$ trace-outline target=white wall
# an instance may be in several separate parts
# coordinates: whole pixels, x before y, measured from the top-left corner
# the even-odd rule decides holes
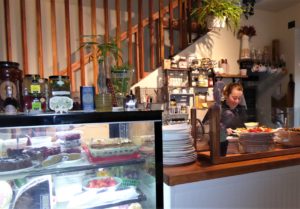
[[[300,183],[299,178],[300,166],[293,166],[284,168],[276,169],[233,176],[209,180],[171,186],[164,184],[164,209],[276,209],[293,209],[300,208],[300,201],[299,197],[300,193]]]

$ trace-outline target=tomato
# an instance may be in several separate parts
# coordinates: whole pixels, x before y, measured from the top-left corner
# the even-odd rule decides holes
[[[87,186],[89,188],[95,188],[110,187],[116,185],[117,182],[116,182],[114,178],[110,177],[102,179],[94,179],[89,182]]]

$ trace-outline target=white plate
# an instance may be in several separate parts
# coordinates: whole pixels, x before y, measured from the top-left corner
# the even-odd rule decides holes
[[[167,134],[163,133],[163,140],[177,140],[190,138],[192,136],[188,133],[184,134],[172,134],[174,133],[170,134]]]
[[[190,130],[191,126],[187,124],[174,124],[172,125],[165,125],[162,127],[163,131],[173,131],[186,130]]]
[[[180,159],[175,161],[169,160],[164,160],[163,163],[165,165],[179,165],[192,162],[196,161],[196,158],[187,158],[185,159]]]

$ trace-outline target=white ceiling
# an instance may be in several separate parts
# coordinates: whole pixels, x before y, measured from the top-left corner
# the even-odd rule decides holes
[[[277,12],[281,10],[283,10],[287,8],[292,7],[292,6],[300,3],[300,0],[259,0],[255,1],[257,2],[255,6],[256,9],[264,10],[272,12]]]

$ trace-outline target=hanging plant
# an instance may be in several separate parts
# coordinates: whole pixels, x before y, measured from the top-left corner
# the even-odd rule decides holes
[[[249,18],[247,17],[254,15],[254,8],[256,1],[257,0],[243,0],[242,3],[242,5],[244,10],[244,14],[247,20]]]
[[[243,15],[243,8],[241,7],[240,0],[203,0],[202,5],[203,6],[197,7],[199,6],[194,7],[191,14],[198,22],[201,26],[203,28],[207,27],[207,19],[211,16],[213,16],[219,18],[223,18],[225,17],[226,24],[229,28],[234,30],[238,28],[241,18],[242,13]]]

